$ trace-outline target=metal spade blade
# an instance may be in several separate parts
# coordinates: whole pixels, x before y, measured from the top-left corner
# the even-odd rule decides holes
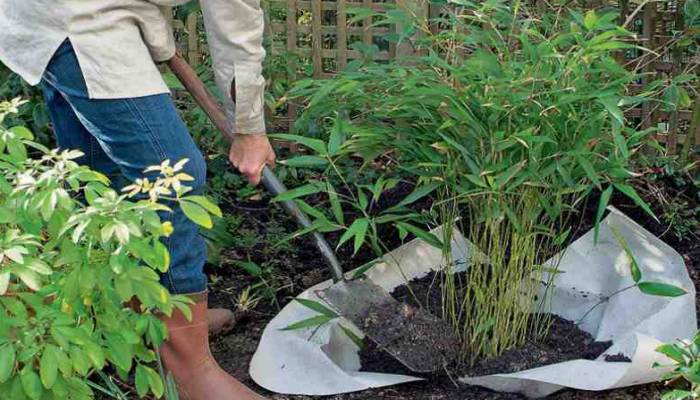
[[[442,368],[456,358],[459,348],[459,340],[451,325],[425,310],[397,301],[385,290],[367,278],[360,278],[352,281],[344,280],[340,281],[328,288],[316,293],[337,312],[356,326],[381,349],[385,351],[413,371],[423,373],[433,372]]]

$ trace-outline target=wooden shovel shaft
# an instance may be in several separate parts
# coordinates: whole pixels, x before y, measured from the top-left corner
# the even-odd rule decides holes
[[[170,69],[178,78],[182,84],[208,116],[217,129],[225,136],[228,141],[232,142],[234,138],[233,133],[229,131],[227,120],[225,114],[221,109],[219,104],[210,93],[197,74],[181,55],[176,54],[168,63]]]
[[[234,133],[230,131],[225,114],[218,103],[192,68],[181,55],[177,54],[167,62],[171,70],[207,115],[215,126],[230,143],[234,140]],[[332,248],[321,234],[317,232],[311,232],[317,247],[323,256],[336,282],[344,279],[342,268]],[[288,190],[269,167],[265,166],[262,173],[262,182],[266,189],[276,196]],[[281,202],[284,209],[304,228],[310,228],[312,224],[308,217],[297,205],[293,200],[286,200]]]

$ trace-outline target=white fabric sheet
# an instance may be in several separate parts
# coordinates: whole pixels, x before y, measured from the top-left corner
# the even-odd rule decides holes
[[[686,289],[688,294],[675,299],[644,295],[635,288],[623,292],[598,307],[586,317],[580,326],[599,340],[611,340],[614,344],[597,360],[574,360],[510,374],[460,378],[463,382],[500,391],[520,393],[530,397],[543,397],[565,387],[597,391],[657,381],[665,371],[651,368],[654,362],[669,363],[654,350],[660,343],[690,337],[696,332],[695,290],[681,256],[670,247],[617,210],[613,208],[601,224],[598,242],[594,243],[592,231],[585,234],[566,249],[562,256],[552,295],[552,312],[570,320],[578,320],[603,297],[632,284],[628,258],[613,234],[613,228],[619,232],[630,247],[641,268],[644,280],[670,283]],[[338,325],[357,330],[350,323],[341,319],[333,321],[317,329],[282,331],[284,327],[316,314],[297,302],[290,302],[266,327],[250,367],[250,374],[259,385],[275,392],[288,394],[327,395],[356,391],[419,380],[415,377],[392,374],[361,372],[357,347]],[[440,268],[441,252],[422,241],[415,240],[393,251],[368,273],[369,278],[388,290]],[[471,248],[461,235],[456,235],[452,246],[457,265],[467,265]],[[331,284],[328,280],[307,290],[298,297],[319,300],[314,292]],[[626,355],[632,362],[605,362],[603,357],[620,353]]]

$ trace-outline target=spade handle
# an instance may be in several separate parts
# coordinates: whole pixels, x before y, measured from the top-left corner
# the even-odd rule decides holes
[[[229,129],[226,117],[219,104],[210,93],[196,73],[181,55],[177,54],[168,61],[168,65],[174,74],[208,116],[212,122],[228,141],[232,142],[235,136]],[[316,246],[321,253],[333,275],[334,283],[344,279],[344,275],[340,264],[333,249],[319,232],[313,231],[312,236]],[[265,187],[272,195],[277,196],[288,191],[284,184],[277,177],[271,169],[265,166],[262,172],[262,182]],[[287,213],[296,219],[297,223],[304,228],[310,228],[312,224],[308,217],[293,200],[285,200],[280,202]]]

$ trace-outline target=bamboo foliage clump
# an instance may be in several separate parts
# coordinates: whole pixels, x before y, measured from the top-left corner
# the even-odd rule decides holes
[[[623,110],[646,102],[646,96],[629,94],[627,88],[638,76],[622,67],[616,60],[617,51],[639,48],[634,43],[634,34],[619,26],[616,13],[580,12],[562,6],[534,14],[524,3],[493,0],[478,2],[459,0],[433,21],[401,13],[397,8],[382,14],[368,10],[358,13],[358,18],[373,17],[376,23],[404,27],[392,38],[400,43],[410,42],[418,57],[386,63],[368,61],[353,66],[329,81],[301,81],[292,95],[309,98],[309,106],[299,124],[331,118],[335,121],[328,141],[337,142],[333,153],[316,160],[315,167],[323,167],[329,159],[334,166],[360,153],[369,164],[378,160],[397,166],[395,173],[418,184],[414,193],[435,197],[430,215],[435,225],[460,220],[459,227],[490,261],[469,266],[470,272],[455,279],[448,264],[443,275],[443,313],[460,332],[465,342],[464,359],[470,362],[483,355],[495,356],[547,331],[549,321],[530,311],[546,308],[546,299],[536,294],[549,287],[557,265],[543,266],[543,262],[561,249],[570,232],[562,228],[576,213],[576,207],[594,191],[601,193],[596,219],[600,220],[613,192],[623,193],[648,211],[648,207],[627,182],[632,176],[630,162],[653,129],[639,130],[627,124]],[[397,207],[379,220],[394,223],[402,233],[407,222],[423,223],[408,210]],[[441,243],[450,243],[453,232],[446,228]],[[444,246],[445,258],[449,259],[449,246]]]

